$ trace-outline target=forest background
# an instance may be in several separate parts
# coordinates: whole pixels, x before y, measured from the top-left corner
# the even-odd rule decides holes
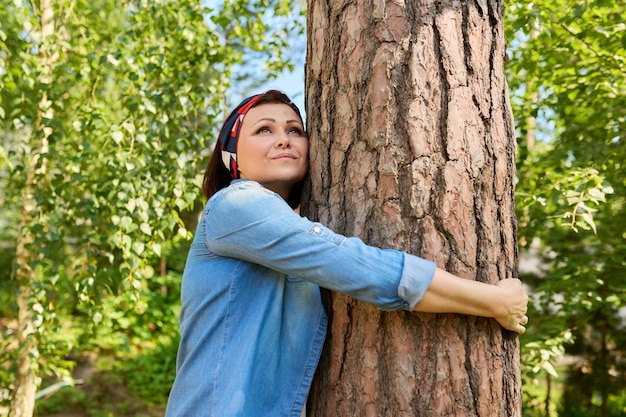
[[[179,286],[186,253],[202,201],[198,195],[202,171],[224,113],[247,94],[277,82],[273,80],[303,65],[305,4],[280,0],[236,1],[207,5],[192,0],[120,2],[107,0],[27,3],[2,0],[0,10],[0,359],[0,405],[8,408],[15,391],[14,378],[23,352],[35,341],[38,416],[161,416],[174,375],[178,338]],[[522,338],[524,416],[626,416],[626,177],[623,173],[626,154],[626,10],[611,1],[539,0],[508,3],[506,24],[509,60],[505,66],[518,134],[517,192],[516,197],[521,276],[532,294],[529,331]],[[53,24],[36,12],[47,4],[54,13]]]

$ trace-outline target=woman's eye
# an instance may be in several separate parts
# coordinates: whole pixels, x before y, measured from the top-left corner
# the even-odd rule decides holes
[[[303,136],[303,131],[301,129],[297,128],[292,128],[290,129],[289,129],[288,133]]]
[[[262,127],[257,130],[257,134],[265,133],[269,133],[272,131],[267,127]]]

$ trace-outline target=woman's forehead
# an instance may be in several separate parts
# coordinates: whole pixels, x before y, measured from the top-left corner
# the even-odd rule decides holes
[[[300,117],[292,107],[286,104],[280,103],[264,103],[251,108],[248,112],[244,120],[260,119],[265,118],[270,118],[279,121],[295,120],[301,123],[302,122]]]

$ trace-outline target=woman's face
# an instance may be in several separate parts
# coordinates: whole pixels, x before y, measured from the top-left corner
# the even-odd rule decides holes
[[[237,160],[240,177],[258,182],[265,187],[279,194],[286,200],[293,185],[297,183],[303,179],[308,169],[308,140],[299,116],[289,105],[277,103],[266,103],[254,107],[247,112],[240,131],[237,149]]]

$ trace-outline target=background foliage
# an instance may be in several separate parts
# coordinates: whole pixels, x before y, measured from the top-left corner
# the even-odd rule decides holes
[[[511,59],[507,67],[518,131],[519,147],[517,200],[521,250],[526,258],[533,257],[539,266],[526,271],[525,281],[531,285],[535,299],[533,305],[533,326],[523,339],[526,375],[526,414],[531,415],[546,415],[546,406],[552,415],[577,416],[626,416],[626,341],[625,335],[626,267],[626,177],[623,173],[626,155],[626,12],[623,7],[607,1],[541,1],[517,2],[509,6],[508,31]],[[538,380],[552,382],[552,387],[562,387],[562,397],[546,389],[536,390]]]
[[[185,252],[199,206],[199,183],[217,127],[230,103],[225,99],[231,80],[247,53],[261,62],[265,79],[291,66],[283,57],[289,33],[303,29],[289,19],[289,1],[232,1],[207,5],[195,0],[115,1],[54,0],[48,3],[1,0],[0,5],[0,257],[0,324],[3,336],[0,342],[0,398],[7,404],[14,390],[16,356],[27,348],[41,389],[61,378],[71,382],[70,371],[89,352],[111,357],[110,374],[123,374],[124,385],[146,401],[163,402],[173,378],[173,360],[177,343],[178,289],[182,264],[174,259]],[[25,261],[32,274],[27,281],[16,274],[16,243],[22,238],[31,256]],[[17,344],[15,337],[23,325],[33,325],[32,345]],[[50,36],[45,32],[46,11],[51,11],[54,30]],[[20,225],[23,211],[32,209],[34,216]],[[18,304],[19,297],[26,298],[26,305]],[[272,14],[271,22],[261,17]]]

